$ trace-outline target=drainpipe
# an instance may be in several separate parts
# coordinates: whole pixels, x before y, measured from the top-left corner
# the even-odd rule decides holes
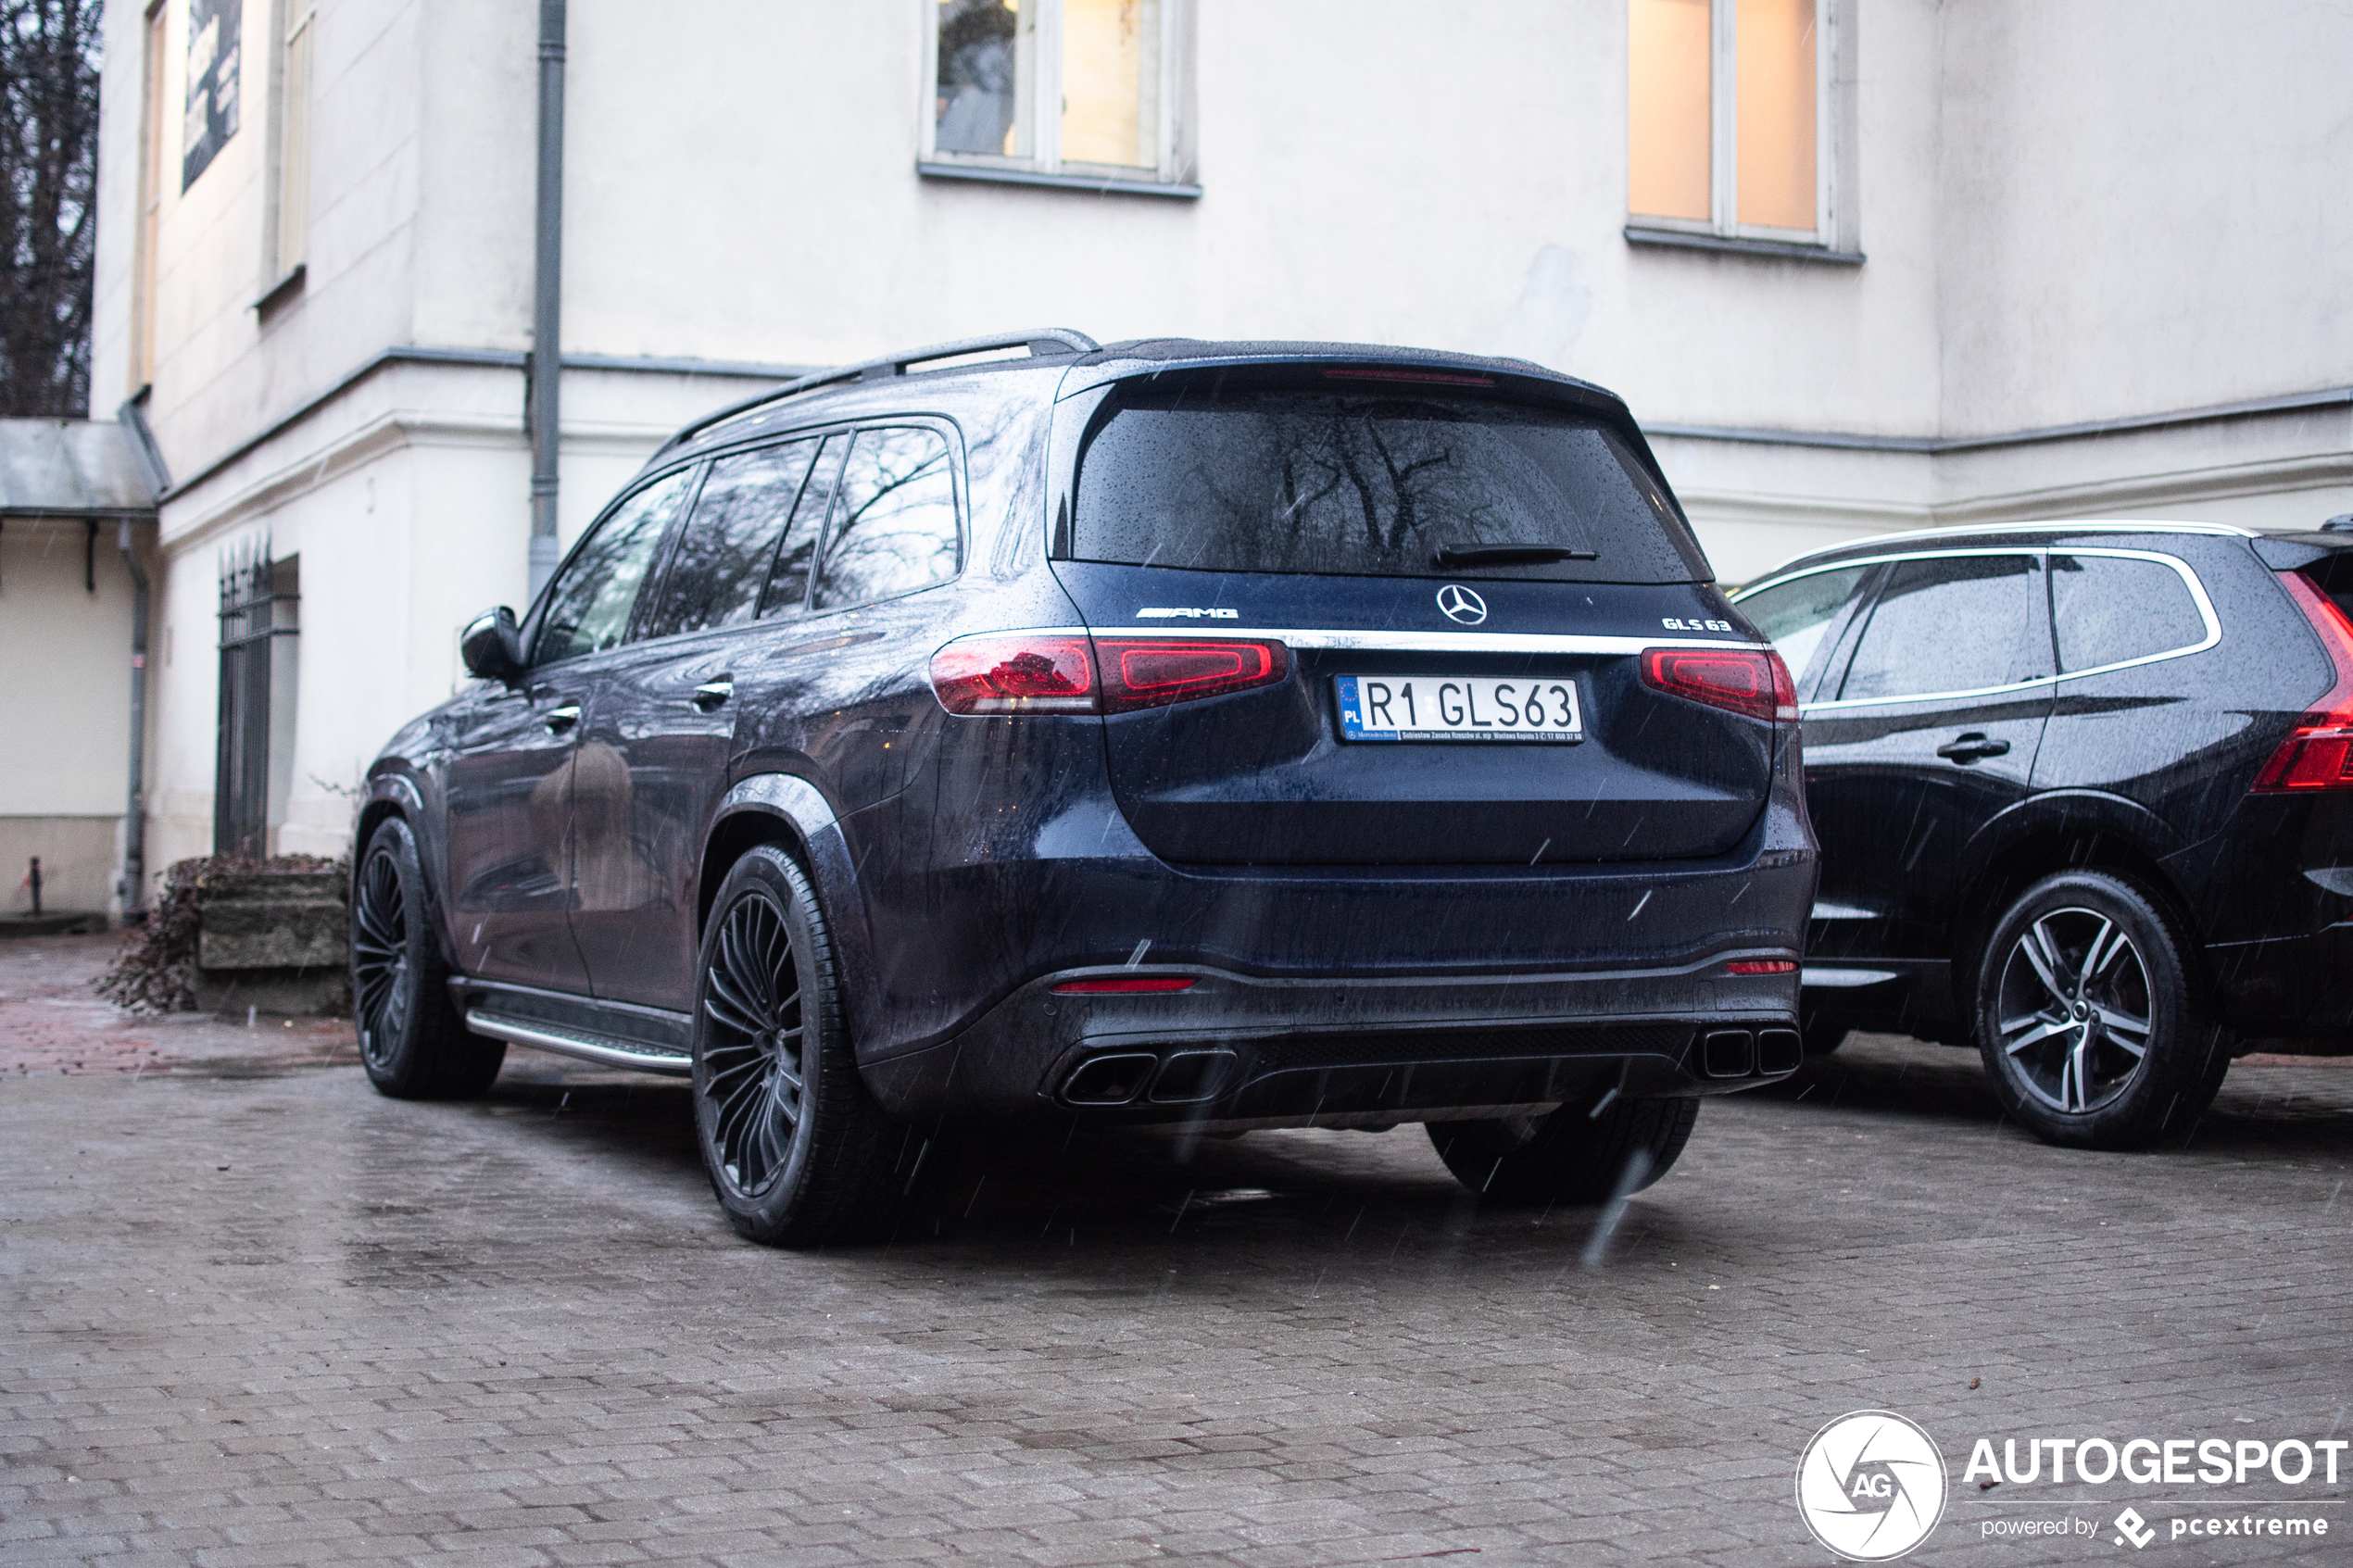
[[[560,348],[560,264],[566,0],[540,0],[538,135],[536,178],[535,300],[532,351],[529,357],[527,404],[533,461],[529,561],[529,591],[535,600],[557,567],[557,513],[560,439],[559,392]]]
[[[133,583],[128,790],[125,833],[123,913],[125,923],[137,923],[145,919],[145,859],[144,749],[149,608],[149,582],[134,548],[132,524],[125,519],[118,523],[117,544]]]

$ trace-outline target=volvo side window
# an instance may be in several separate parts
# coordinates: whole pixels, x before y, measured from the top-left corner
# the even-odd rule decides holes
[[[2206,621],[2182,575],[2165,562],[2120,557],[2058,555],[2051,558],[2051,589],[2060,671],[2079,671],[2195,646],[2207,639]]]
[[[1795,678],[1801,694],[1810,690],[1818,674],[1818,663],[1828,656],[1829,634],[1840,623],[1841,612],[1871,568],[1854,567],[1814,572],[1740,596],[1736,600],[1742,611],[1780,651]]]
[[[657,610],[645,634],[655,636],[740,624],[753,619],[819,443],[814,438],[726,456],[713,461],[673,550]]]
[[[894,596],[953,578],[961,566],[961,549],[950,446],[942,433],[925,426],[858,431],[849,446],[812,596],[814,608],[833,608]]]
[[[625,638],[640,590],[694,471],[688,469],[674,472],[623,499],[596,527],[588,541],[570,560],[550,591],[535,646],[532,663],[541,664],[610,648]]]
[[[1984,690],[2035,680],[2054,673],[2041,561],[2031,554],[1934,558],[1896,562],[1873,608],[1838,695],[1842,700],[1903,697]]]

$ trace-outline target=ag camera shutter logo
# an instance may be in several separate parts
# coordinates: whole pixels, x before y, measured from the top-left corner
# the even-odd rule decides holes
[[[1922,1542],[1939,1523],[1948,1499],[1947,1474],[1941,1453],[1923,1428],[1902,1416],[1887,1411],[1861,1411],[1843,1416],[1823,1426],[1806,1446],[1796,1472],[1796,1502],[1808,1530],[1822,1546],[1851,1562],[1884,1562],[1904,1556]]]

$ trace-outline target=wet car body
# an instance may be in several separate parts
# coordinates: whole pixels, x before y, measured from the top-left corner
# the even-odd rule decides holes
[[[1806,578],[1851,577],[1796,674],[1803,707],[1808,796],[1823,854],[1821,887],[1809,928],[1805,1006],[1812,1033],[1876,1028],[1961,1044],[1972,1037],[1971,997],[1987,930],[2007,899],[2040,876],[2072,869],[2113,871],[2151,890],[2188,928],[2203,989],[2234,1048],[2346,1055],[2353,1043],[2353,779],[2271,788],[2271,771],[2344,704],[2326,612],[2289,577],[2353,607],[2353,533],[2259,534],[2221,525],[2084,521],[1894,536],[1798,558],[1741,594],[1755,613]],[[1937,560],[2033,558],[2042,607],[2018,640],[2044,662],[1989,691],[1854,697],[1845,686],[1875,601],[1897,571]],[[2096,608],[2069,618],[2067,572],[2133,570],[2164,603],[2125,600],[2125,614],[2152,623],[2171,614],[2179,630],[2118,625],[2129,659],[2072,668],[2064,651]]]
[[[1754,1085],[1796,1066],[1794,963],[1815,876],[1791,722],[1712,707],[1644,681],[1643,656],[1763,646],[1712,582],[1625,407],[1604,391],[1521,364],[1393,349],[1167,342],[909,374],[903,363],[694,429],[658,454],[611,513],[675,483],[684,520],[711,460],[888,428],[934,431],[951,457],[960,558],[952,576],[919,590],[826,606],[823,580],[798,608],[715,630],[662,631],[662,584],[683,546],[670,538],[617,645],[471,686],[399,734],[371,769],[359,843],[393,813],[414,823],[460,1015],[495,1037],[657,1072],[685,1073],[695,1023],[696,956],[721,882],[754,846],[783,844],[806,870],[827,915],[859,1073],[887,1113],[912,1122],[1067,1117],[1211,1125],[1360,1124],[1545,1111],[1566,1102],[1705,1095]],[[1606,431],[1659,496],[1660,529],[1689,560],[1678,582],[1567,581],[1478,569],[1394,577],[1192,570],[1080,558],[1071,534],[1080,448],[1109,397],[1176,374],[1366,370],[1561,411]],[[1109,712],[950,712],[936,661],[960,639],[1023,637],[1109,659],[1206,646],[1269,645],[1280,673],[1243,690]],[[1342,736],[1337,677],[1431,684],[1484,680],[1487,698],[1563,682],[1577,691],[1582,737],[1568,745],[1363,744]],[[1475,623],[1441,608],[1449,584],[1473,591]],[[515,633],[530,648],[548,610],[545,596]],[[801,503],[827,483],[821,444]]]

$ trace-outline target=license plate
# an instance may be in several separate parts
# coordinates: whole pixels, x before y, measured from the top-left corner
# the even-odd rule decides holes
[[[1491,741],[1573,743],[1582,740],[1581,711],[1575,680],[1403,677],[1340,675],[1334,678],[1343,738],[1352,741]]]

